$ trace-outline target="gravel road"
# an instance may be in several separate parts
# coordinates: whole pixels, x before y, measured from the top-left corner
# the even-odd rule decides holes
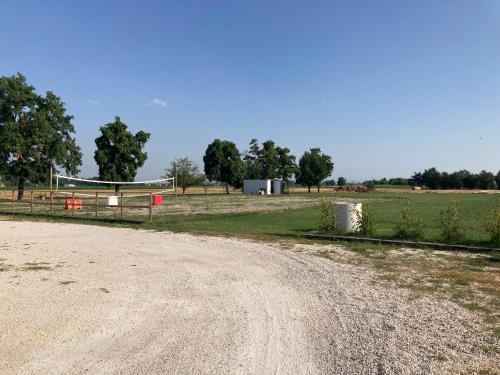
[[[80,225],[28,222],[0,221],[0,374],[377,374],[420,374],[474,372],[488,359],[480,350],[484,340],[481,320],[474,314],[452,303],[425,297],[411,299],[409,293],[380,283],[370,269],[313,256],[311,247],[298,245],[291,250],[275,245],[242,240]]]

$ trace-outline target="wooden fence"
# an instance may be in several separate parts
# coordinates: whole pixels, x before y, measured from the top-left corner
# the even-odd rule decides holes
[[[139,218],[143,221],[153,222],[154,196],[162,195],[154,192],[134,191],[121,192],[116,195],[112,193],[97,191],[77,191],[65,192],[45,190],[32,190],[24,191],[24,196],[19,201],[17,189],[0,195],[0,212],[6,212],[26,214],[41,214],[71,217],[79,216],[86,218],[123,220],[127,214],[132,215],[135,219]],[[109,197],[114,197],[111,203]]]

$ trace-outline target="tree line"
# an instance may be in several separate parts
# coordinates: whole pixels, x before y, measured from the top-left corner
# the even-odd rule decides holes
[[[500,169],[495,176],[492,172],[484,170],[476,174],[464,169],[465,170],[456,171],[451,173],[438,171],[436,168],[432,167],[421,172],[415,172],[410,180],[411,185],[426,187],[430,189],[481,189],[486,190],[495,188],[500,189]]]
[[[21,73],[10,77],[0,77],[0,175],[4,180],[14,182],[18,188],[18,199],[22,199],[26,183],[36,184],[49,182],[49,169],[56,171],[64,170],[66,174],[73,176],[79,174],[82,161],[81,148],[76,144],[73,116],[67,115],[65,105],[60,98],[50,91],[43,95],[38,94]],[[321,182],[332,173],[334,165],[330,156],[325,154],[318,148],[312,148],[304,153],[297,164],[296,158],[287,147],[279,147],[271,140],[265,141],[261,147],[256,139],[252,139],[247,151],[240,153],[235,144],[231,141],[215,139],[207,148],[203,158],[205,175],[201,174],[196,164],[187,158],[175,159],[166,170],[166,176],[176,177],[178,185],[185,191],[188,187],[202,183],[207,180],[224,184],[229,194],[229,185],[239,189],[243,184],[243,179],[270,179],[277,178],[287,181],[295,177],[297,183],[307,186],[309,190],[314,186],[320,188]],[[147,153],[143,151],[151,135],[141,130],[135,134],[128,130],[127,125],[117,116],[114,121],[99,127],[100,134],[95,140],[96,148],[94,158],[99,170],[98,179],[104,181],[118,181],[127,182],[134,181],[138,168],[142,167],[147,159]],[[120,186],[116,184],[115,189],[119,190]]]
[[[319,192],[322,181],[332,173],[334,166],[331,156],[322,152],[320,148],[312,148],[304,153],[296,165],[296,156],[291,154],[289,148],[277,146],[273,140],[264,141],[260,147],[257,139],[251,139],[248,151],[241,153],[233,142],[225,140],[216,139],[207,146],[203,159],[205,176],[208,180],[220,182],[225,185],[227,194],[229,194],[229,186],[236,188],[242,188],[244,179],[281,179],[286,182],[294,178],[297,183],[308,187],[309,193],[312,186],[316,186]]]

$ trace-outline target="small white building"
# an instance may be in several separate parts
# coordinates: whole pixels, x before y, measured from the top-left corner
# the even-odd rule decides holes
[[[284,183],[282,180],[272,179],[254,180],[256,179],[249,179],[244,181],[243,191],[245,195],[255,195],[260,194],[264,195],[281,194],[284,192]]]

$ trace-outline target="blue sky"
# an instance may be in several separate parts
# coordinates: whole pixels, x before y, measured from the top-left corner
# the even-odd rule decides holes
[[[140,129],[153,133],[147,148],[149,159],[138,175],[138,179],[159,177],[174,157],[190,156],[202,166],[202,157],[207,145],[215,138],[233,140],[243,152],[251,138],[272,139],[279,145],[288,146],[297,157],[312,146],[332,155],[335,163],[334,177],[344,176],[351,180],[383,177],[410,176],[413,171],[433,166],[443,170],[468,169],[475,172],[485,169],[496,172],[500,167],[500,0],[321,1],[3,1],[0,9],[0,76],[22,72],[40,93],[50,90],[61,96],[74,120],[78,141],[84,152],[83,176],[94,176],[97,170],[93,158],[98,128],[119,115],[133,132]]]

